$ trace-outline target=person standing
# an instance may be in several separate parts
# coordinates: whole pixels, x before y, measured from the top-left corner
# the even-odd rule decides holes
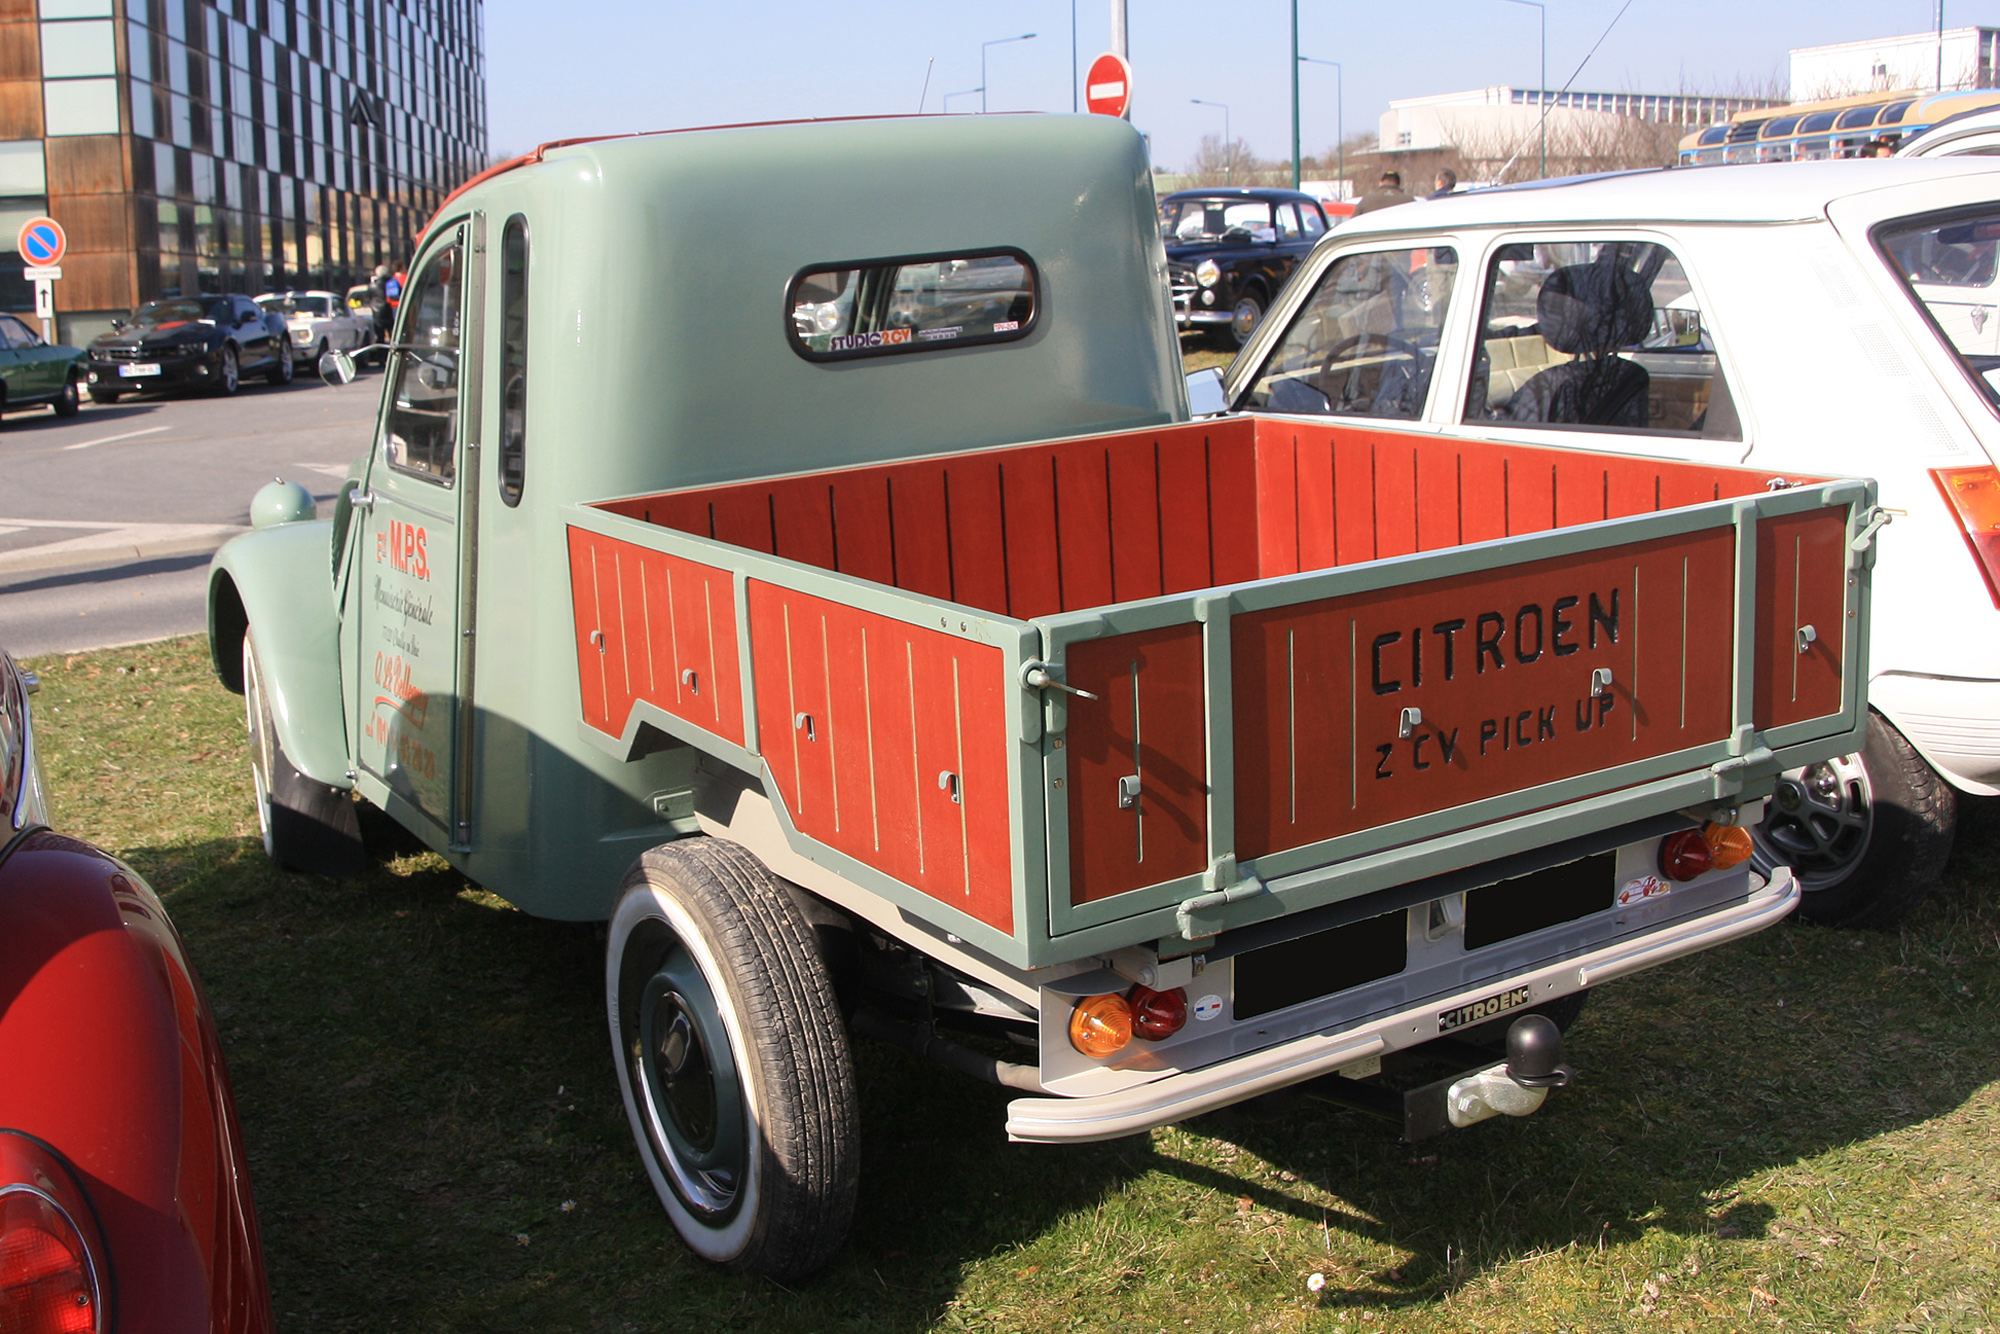
[[[1435,189],[1426,199],[1437,199],[1452,194],[1456,189],[1458,179],[1454,170],[1449,168],[1439,168],[1434,179]]]
[[[1380,176],[1377,188],[1362,197],[1355,210],[1357,216],[1388,207],[1410,202],[1412,197],[1403,190],[1399,173],[1394,170],[1385,170]]]

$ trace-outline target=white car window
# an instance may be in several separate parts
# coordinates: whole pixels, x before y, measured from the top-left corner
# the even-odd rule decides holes
[[[1276,412],[1414,420],[1422,412],[1458,265],[1456,251],[1448,246],[1343,255],[1329,266],[1252,383],[1242,406]]]
[[[1680,261],[1662,245],[1640,241],[1512,243],[1498,248],[1488,270],[1479,334],[1464,406],[1464,420],[1555,430],[1627,431],[1722,440],[1741,439],[1739,421],[1705,321]]]
[[[2000,400],[2000,206],[1973,213],[1892,224],[1876,234],[1881,250],[1954,351],[1995,398]]]

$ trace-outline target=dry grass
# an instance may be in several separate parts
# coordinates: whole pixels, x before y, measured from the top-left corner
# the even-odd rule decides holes
[[[2000,1235],[1999,821],[1992,803],[1972,803],[1945,890],[1898,934],[1783,928],[1605,989],[1573,1033],[1578,1082],[1530,1120],[1484,1125],[1410,1150],[1348,1112],[1284,1101],[1111,1144],[1059,1149],[1006,1144],[999,1131],[1005,1095],[867,1044],[859,1052],[865,1134],[863,1200],[851,1243],[826,1273],[798,1293],[710,1272],[682,1252],[650,1194],[627,1136],[599,1012],[601,951],[592,928],[530,920],[425,855],[389,860],[364,880],[339,885],[274,871],[254,839],[237,699],[213,684],[199,639],[41,662],[40,728],[61,826],[121,852],[166,895],[219,1016],[247,1136],[277,1309],[286,1330],[998,1330],[1209,1331],[2000,1330],[1995,1274]]]

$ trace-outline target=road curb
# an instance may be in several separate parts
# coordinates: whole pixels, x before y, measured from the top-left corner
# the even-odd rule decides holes
[[[133,542],[127,535],[116,531],[104,534],[103,539],[81,538],[0,553],[0,577],[46,570],[96,568],[185,555],[212,553],[235,535],[249,530],[245,527],[229,525],[197,526],[186,532]]]

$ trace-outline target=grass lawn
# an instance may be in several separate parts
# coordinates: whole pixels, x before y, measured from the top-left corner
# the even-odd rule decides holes
[[[1945,889],[1899,934],[1789,927],[1601,989],[1572,1035],[1577,1082],[1534,1117],[1460,1131],[1411,1149],[1360,1117],[1299,1099],[1221,1115],[1114,1143],[1068,1149],[1007,1144],[1000,1129],[1007,1094],[866,1042],[858,1046],[864,1128],[862,1202],[849,1247],[801,1291],[712,1273],[681,1250],[644,1179],[622,1115],[601,1012],[601,948],[591,927],[529,919],[422,853],[385,862],[364,879],[340,884],[276,871],[262,856],[251,806],[239,700],[213,682],[199,638],[40,661],[39,729],[60,827],[119,851],[166,897],[218,1014],[247,1138],[280,1328],[291,1331],[1158,1331],[2000,1330],[2000,899],[2000,810],[1972,802]]]

